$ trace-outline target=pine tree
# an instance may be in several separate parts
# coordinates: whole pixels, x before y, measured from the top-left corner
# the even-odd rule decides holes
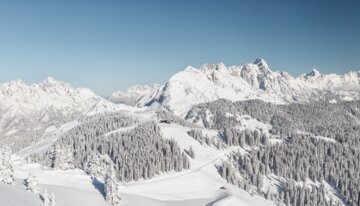
[[[195,157],[195,153],[192,146],[191,145],[188,151],[191,158],[194,159]]]
[[[67,146],[63,148],[62,148],[58,145],[56,145],[54,149],[54,168],[65,170],[74,168],[73,163],[74,161],[71,149]]]
[[[33,193],[37,193],[39,192],[38,183],[38,182],[36,178],[33,174],[30,173],[28,177],[25,181],[25,186],[26,184],[27,190],[28,190]]]
[[[96,153],[94,154],[90,154],[92,155],[88,156],[87,161],[85,162],[83,167],[84,171],[92,177],[94,178],[99,177],[103,177],[103,170],[100,165],[100,159]]]
[[[42,194],[43,195],[41,195],[44,206],[51,206],[51,202],[50,198],[46,189],[45,189]]]
[[[272,195],[269,187],[267,191],[265,198],[266,196],[266,199],[271,200],[272,200],[271,195]]]
[[[11,161],[11,151],[10,147],[3,147],[5,148],[0,148],[0,182],[7,184],[11,184],[15,181],[13,173],[14,173],[14,170]]]
[[[50,206],[55,206],[56,205],[55,200],[55,196],[53,192],[50,199]]]
[[[112,133],[109,135],[103,133],[107,131],[107,127],[111,127],[117,122],[124,122],[119,125],[132,125],[123,117],[109,121],[108,116],[104,116],[101,121],[87,122],[71,130],[67,133],[55,143],[51,150],[47,151],[43,154],[36,154],[31,156],[34,160],[54,168],[60,168],[66,169],[68,165],[84,169],[88,173],[100,177],[104,177],[106,172],[103,170],[112,164],[117,173],[117,178],[124,182],[135,180],[142,178],[151,178],[157,175],[161,172],[179,171],[189,166],[189,161],[187,156],[183,156],[177,143],[173,140],[166,139],[162,138],[160,130],[156,122],[148,122],[137,125],[134,129]],[[69,158],[65,158],[64,151],[69,150],[66,154],[71,154]],[[97,155],[92,158],[91,155]],[[96,157],[100,158],[99,162]],[[65,168],[61,165],[67,166]],[[70,161],[65,160],[70,159]]]
[[[110,168],[106,175],[105,180],[105,196],[106,204],[109,206],[118,206],[120,203],[121,199],[119,196],[119,190],[118,192],[119,186],[115,179],[115,170],[114,172],[113,168]]]

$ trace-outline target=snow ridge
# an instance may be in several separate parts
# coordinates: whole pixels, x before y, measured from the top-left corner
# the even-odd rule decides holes
[[[151,86],[147,85],[136,85],[129,88],[125,91],[119,91],[115,92],[111,95],[109,99],[111,102],[118,103],[123,103],[128,105],[140,107],[144,106],[147,102],[152,96],[160,87],[162,85],[156,84],[155,84]]]
[[[223,63],[217,64],[206,64],[197,69],[193,67],[189,66],[184,70],[177,73],[169,79],[165,85],[159,88],[149,100],[141,102],[148,102],[145,106],[161,106],[167,108],[178,115],[184,115],[193,105],[223,98],[233,101],[238,101],[250,99],[259,99],[278,104],[284,104],[292,102],[305,102],[330,99],[334,100],[351,100],[360,98],[359,90],[360,90],[360,72],[350,72],[343,75],[330,74],[328,75],[323,75],[314,68],[310,73],[296,77],[296,78],[285,72],[272,71],[264,59],[260,58],[253,63],[249,63],[241,66],[234,66],[226,67]]]
[[[132,107],[119,104],[114,104],[99,96],[89,89],[85,88],[74,88],[68,83],[56,80],[49,76],[47,79],[40,83],[28,85],[21,80],[16,80],[6,83],[0,85],[0,140],[3,141],[14,139],[14,136],[24,135],[29,136],[31,130],[35,132],[45,128],[52,124],[56,124],[56,121],[62,121],[83,115],[89,115],[97,113],[108,112],[120,110],[132,110]]]

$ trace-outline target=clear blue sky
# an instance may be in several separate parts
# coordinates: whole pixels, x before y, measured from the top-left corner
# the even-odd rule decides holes
[[[141,84],[164,83],[171,75],[189,65],[199,66],[205,63],[216,63],[223,62],[227,65],[238,65],[253,61],[258,57],[264,57],[273,70],[284,70],[294,75],[298,75],[316,67],[323,73],[341,73],[351,70],[360,70],[360,0],[311,0],[307,1],[263,0],[234,1],[226,0],[209,0],[119,1],[62,0],[57,1],[23,0],[5,0],[0,2],[0,83],[20,78],[28,83],[39,82],[49,76],[69,82],[75,86],[89,87],[100,95],[107,95],[118,89],[124,89],[133,84]]]

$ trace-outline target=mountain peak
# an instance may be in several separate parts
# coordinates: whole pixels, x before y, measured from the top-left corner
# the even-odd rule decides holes
[[[28,86],[25,82],[20,79],[16,79],[6,83],[0,84],[0,94],[12,95],[12,94],[26,90],[28,87]]]
[[[225,67],[224,63],[220,62],[222,63],[216,64],[205,64],[200,67],[200,70],[203,71],[215,71],[215,70],[217,71],[226,70],[226,65]]]
[[[133,106],[140,107],[144,106],[147,102],[153,95],[161,86],[162,85],[156,84],[151,85],[137,85],[130,87],[125,91],[119,91],[112,93],[112,94],[109,98],[110,101],[114,103],[121,103]],[[190,69],[193,67],[187,67]]]
[[[18,86],[16,87],[22,86],[26,86],[26,84],[23,80],[19,79],[15,79],[17,80],[13,80],[9,82],[9,85],[12,86]]]
[[[259,68],[263,73],[272,72],[269,67],[266,61],[262,58],[257,58],[254,63],[254,64],[258,66]]]
[[[315,69],[311,69],[313,70],[308,74],[311,76],[320,76],[321,75],[319,71],[318,70],[314,68]]]
[[[191,67],[190,65],[186,67],[184,71],[192,72],[198,70],[192,66]]]
[[[254,64],[262,63],[266,63],[266,61],[262,58],[257,58],[254,62]]]
[[[61,81],[56,80],[52,77],[50,76],[46,78],[42,83],[48,85],[55,85],[61,83]]]
[[[48,91],[53,91],[54,93],[54,88],[57,91],[64,90],[75,89],[68,83],[61,81],[59,81],[50,76],[49,76],[41,83],[39,85],[42,89]]]
[[[318,70],[314,68],[315,69],[311,69],[313,70],[308,73],[306,74],[305,75],[306,78],[311,77],[316,77],[321,76],[321,74]]]
[[[55,83],[56,81],[53,77],[49,76],[45,79],[46,82],[50,82]]]

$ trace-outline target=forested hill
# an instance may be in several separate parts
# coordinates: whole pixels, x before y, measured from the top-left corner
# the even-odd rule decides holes
[[[248,191],[257,193],[280,204],[291,205],[343,205],[360,205],[360,121],[360,101],[343,102],[335,104],[323,102],[316,102],[305,104],[276,105],[258,100],[253,100],[238,102],[232,102],[225,100],[218,100],[214,102],[200,104],[193,107],[186,116],[187,120],[195,124],[202,125],[207,128],[224,131],[235,128],[226,133],[219,133],[218,137],[232,143],[241,142],[249,137],[256,138],[248,132],[237,132],[237,128],[248,127],[249,119],[253,118],[262,123],[272,125],[268,132],[271,139],[281,143],[262,144],[247,151],[247,153],[235,152],[230,155],[228,159],[218,166],[219,173],[230,183],[234,184]],[[275,182],[279,185],[274,188],[269,187],[265,192],[262,182],[266,180]],[[325,193],[330,190],[335,190],[335,197],[331,198]],[[250,143],[245,142],[244,149]],[[336,201],[337,197],[341,201]],[[268,177],[264,179],[260,177]]]

